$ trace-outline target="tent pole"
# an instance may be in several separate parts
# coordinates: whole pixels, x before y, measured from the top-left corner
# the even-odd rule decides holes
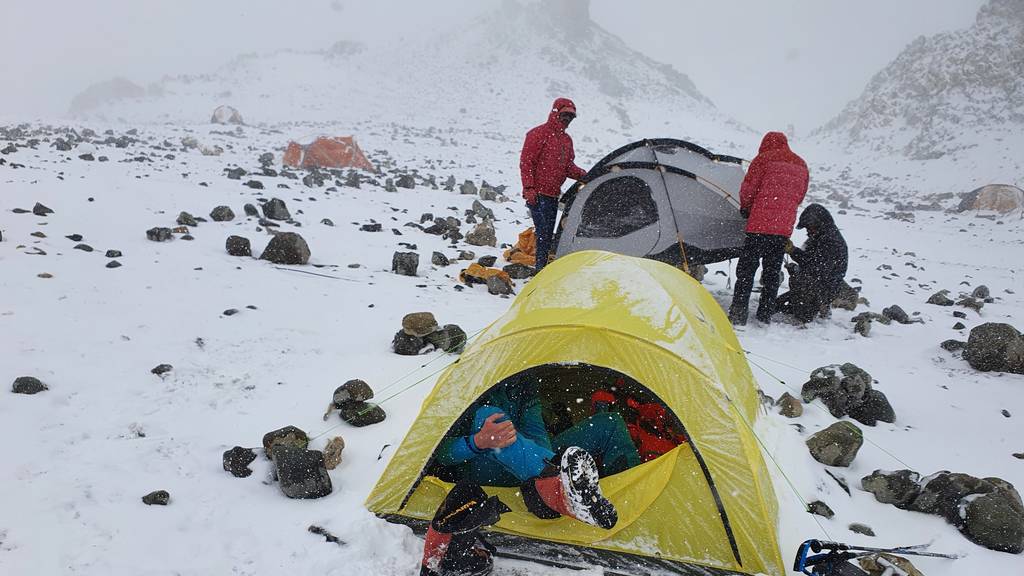
[[[680,268],[690,276],[690,269],[685,250],[685,245],[683,237],[678,225],[676,214],[673,206],[670,192],[665,177],[665,168],[661,165],[656,152],[653,148],[648,140],[645,140],[645,144],[651,151],[654,161],[657,166],[658,171],[661,175],[666,196],[672,216],[673,222],[676,232],[681,255],[681,264]]]

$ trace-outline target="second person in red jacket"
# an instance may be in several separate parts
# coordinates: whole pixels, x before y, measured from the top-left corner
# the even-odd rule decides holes
[[[749,300],[758,266],[763,266],[762,279],[763,284],[756,317],[762,323],[770,323],[781,280],[781,269],[786,244],[793,231],[797,211],[808,189],[809,173],[805,161],[790,150],[786,136],[779,132],[769,132],[763,138],[758,155],[752,161],[741,186],[740,195],[741,214],[748,218],[744,248],[737,265],[737,281],[728,317],[734,325],[743,325],[747,322]]]
[[[523,195],[534,223],[536,264],[534,272],[538,272],[547,264],[557,216],[557,202],[566,179],[582,180],[587,172],[574,164],[575,155],[572,138],[565,131],[576,115],[576,108],[571,99],[559,98],[554,101],[546,123],[532,129],[527,133],[521,154],[520,165]]]

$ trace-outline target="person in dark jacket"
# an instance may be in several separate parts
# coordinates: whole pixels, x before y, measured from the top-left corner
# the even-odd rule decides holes
[[[797,228],[806,229],[808,236],[803,248],[797,248],[788,243],[786,251],[796,264],[790,271],[790,291],[779,297],[778,311],[790,314],[802,323],[810,322],[819,314],[828,315],[831,303],[838,294],[848,267],[848,247],[832,216],[827,209],[819,204],[810,204],[800,215]]]
[[[744,249],[737,265],[737,280],[729,314],[730,321],[736,325],[746,325],[749,301],[758,266],[763,266],[761,295],[756,316],[761,323],[769,323],[775,308],[775,302],[781,280],[781,271],[786,243],[792,233],[797,210],[806,193],[809,181],[809,172],[803,159],[791,151],[785,135],[779,132],[769,132],[763,138],[758,155],[752,161],[741,186],[740,195],[741,214],[748,219]]]
[[[582,180],[586,175],[586,171],[576,165],[573,142],[566,129],[576,116],[576,107],[571,99],[559,98],[554,101],[547,122],[532,129],[527,133],[521,153],[520,167],[524,198],[534,221],[536,257],[535,271],[539,272],[547,264],[557,215],[557,206],[562,186],[567,178]]]

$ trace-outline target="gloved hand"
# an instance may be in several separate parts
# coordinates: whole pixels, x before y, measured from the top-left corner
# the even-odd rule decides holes
[[[787,238],[787,240],[784,247],[784,252],[787,254],[791,254],[794,248],[794,246],[791,240]]]
[[[749,219],[750,213],[749,209],[741,209],[740,212],[741,217],[745,219]]]
[[[533,188],[524,188],[523,192],[522,194],[528,206],[532,206],[536,205],[537,201],[537,191]]]

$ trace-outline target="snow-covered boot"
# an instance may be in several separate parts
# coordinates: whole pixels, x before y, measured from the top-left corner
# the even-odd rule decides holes
[[[498,522],[501,514],[511,510],[496,497],[488,497],[477,484],[457,484],[450,492],[437,511],[427,531],[420,576],[482,576],[490,573],[493,567],[492,550],[480,536],[477,530]]]
[[[571,517],[585,523],[610,530],[617,522],[617,512],[613,504],[603,496],[598,482],[599,476],[598,467],[589,453],[578,447],[569,447],[560,456],[557,467],[552,465],[545,468],[539,477],[528,481],[522,485],[521,490],[527,509],[540,518],[552,519],[563,515]]]

